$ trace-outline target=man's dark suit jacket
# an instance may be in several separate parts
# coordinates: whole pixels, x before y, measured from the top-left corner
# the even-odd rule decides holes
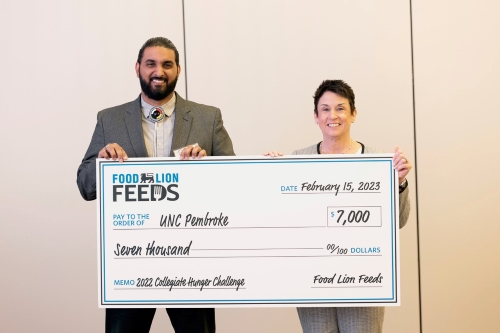
[[[122,147],[129,157],[148,157],[144,139],[142,125],[141,96],[135,100],[128,103],[103,110],[98,113],[96,127],[87,151],[77,172],[77,183],[82,197],[86,200],[94,200],[96,196],[96,166],[95,161],[100,150],[108,143],[117,143]],[[170,156],[174,156],[172,151],[190,144],[198,143],[201,148],[206,150],[207,156],[231,156],[235,155],[230,137],[224,127],[220,110],[217,108],[188,101],[177,95],[176,99],[174,128]]]

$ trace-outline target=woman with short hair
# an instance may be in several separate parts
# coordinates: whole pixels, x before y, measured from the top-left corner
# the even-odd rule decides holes
[[[293,151],[292,155],[321,154],[353,154],[380,153],[376,149],[352,139],[350,132],[351,125],[356,122],[357,112],[355,105],[355,96],[351,87],[342,80],[324,80],[314,93],[314,119],[322,132],[323,140],[308,147]],[[297,309],[301,324],[304,333],[382,333],[384,314],[384,307],[299,307]],[[399,221],[401,229],[407,222],[410,208],[406,176],[413,166],[397,146],[394,151],[393,164],[398,173],[399,183]],[[271,151],[263,155],[275,157],[284,155],[275,151]]]

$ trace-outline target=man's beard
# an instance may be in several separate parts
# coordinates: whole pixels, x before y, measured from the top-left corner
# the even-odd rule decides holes
[[[175,89],[178,77],[176,77],[173,81],[169,82],[167,78],[163,78],[167,83],[164,88],[152,88],[152,77],[149,82],[145,81],[139,71],[139,77],[141,88],[145,95],[149,98],[156,101],[160,101],[164,99],[174,91]]]

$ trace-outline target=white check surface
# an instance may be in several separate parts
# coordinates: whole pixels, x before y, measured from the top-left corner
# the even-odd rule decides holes
[[[200,160],[180,161],[176,158],[152,159],[131,159],[124,163],[102,160],[97,162],[99,307],[171,307],[346,306],[382,306],[399,305],[398,194],[391,154],[373,155],[345,155],[340,158],[307,155],[282,158],[244,157],[206,158]]]

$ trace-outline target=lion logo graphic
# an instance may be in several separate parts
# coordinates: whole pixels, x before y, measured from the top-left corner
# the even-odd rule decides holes
[[[140,183],[153,183],[154,181],[153,173],[142,173],[141,175],[141,179]]]

